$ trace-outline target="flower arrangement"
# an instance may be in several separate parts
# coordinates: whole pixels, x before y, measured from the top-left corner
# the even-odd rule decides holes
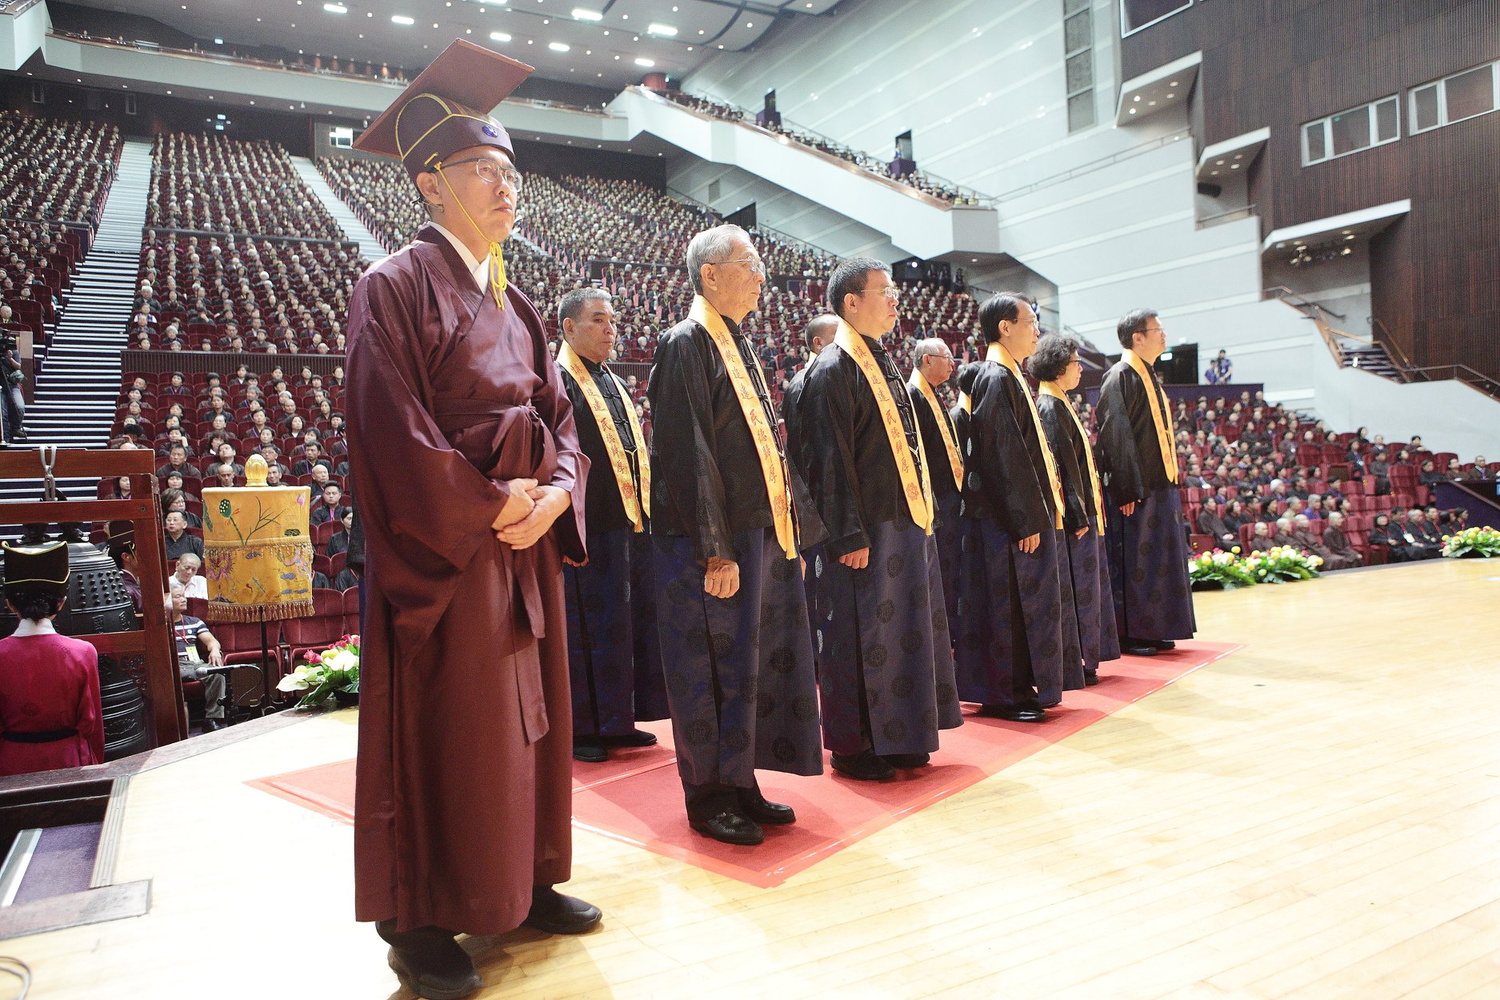
[[[1189,574],[1192,585],[1198,589],[1233,589],[1261,583],[1273,583],[1316,578],[1323,561],[1320,557],[1288,546],[1278,546],[1264,552],[1253,552],[1241,557],[1239,546],[1229,551],[1215,550],[1197,555],[1189,560]]]
[[[1320,576],[1318,569],[1323,563],[1321,557],[1298,550],[1290,546],[1276,546],[1264,552],[1253,552],[1245,560],[1248,568],[1255,576],[1258,583],[1277,583],[1316,578]]]
[[[1500,556],[1500,531],[1488,526],[1480,526],[1468,528],[1453,535],[1444,537],[1444,543],[1441,553],[1444,557],[1455,558],[1486,558]]]
[[[1195,556],[1189,561],[1190,582],[1196,589],[1232,589],[1252,585],[1259,581],[1246,569],[1245,562],[1239,557],[1240,549],[1237,545],[1229,553],[1218,549]]]
[[[330,699],[336,700],[338,694],[357,695],[359,688],[360,639],[359,635],[349,635],[321,652],[305,653],[305,662],[299,665],[278,683],[278,690],[285,692],[307,691],[298,702],[296,708],[313,708],[324,707]]]

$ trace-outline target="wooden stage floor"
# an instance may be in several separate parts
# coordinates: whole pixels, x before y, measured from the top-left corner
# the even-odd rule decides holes
[[[1500,996],[1500,858],[1495,845],[1500,799],[1500,561],[1442,561],[1333,575],[1320,581],[1199,595],[1200,638],[1248,647],[858,844],[773,889],[760,889],[586,832],[576,834],[573,891],[605,909],[604,927],[579,939],[524,932],[472,941],[492,998],[900,998],[968,996],[989,1000],[1181,998],[1475,998]],[[370,927],[353,923],[350,828],[247,786],[245,780],[353,756],[355,713],[341,711],[142,772],[132,780],[115,881],[153,880],[149,915],[0,942],[0,951],[31,963],[34,998],[405,998]]]

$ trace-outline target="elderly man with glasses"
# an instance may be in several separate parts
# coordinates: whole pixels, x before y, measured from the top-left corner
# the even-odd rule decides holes
[[[722,842],[752,846],[763,841],[762,825],[794,822],[792,808],[764,799],[755,776],[757,768],[811,776],[822,772],[813,654],[798,560],[801,549],[821,541],[821,531],[800,479],[789,464],[761,366],[740,325],[757,306],[766,271],[746,231],[726,224],[700,233],[687,245],[686,262],[695,297],[688,317],[661,335],[648,388],[655,429],[651,439],[652,529],[659,634],[679,770],[691,829]]]
[[[929,470],[936,513],[934,528],[939,556],[950,638],[957,633],[958,568],[961,548],[960,518],[963,465],[956,427],[951,416],[937,395],[937,390],[952,378],[958,367],[948,344],[939,337],[918,341],[914,350],[915,364],[907,385],[917,419],[924,447],[929,459]]]

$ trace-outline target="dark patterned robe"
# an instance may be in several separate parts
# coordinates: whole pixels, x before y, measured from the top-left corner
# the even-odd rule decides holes
[[[830,653],[820,663],[825,747],[841,755],[872,748],[878,754],[917,754],[938,749],[938,730],[961,726],[936,539],[914,523],[878,406],[860,365],[836,343],[826,348],[808,374],[802,400],[800,466],[831,539],[825,542],[817,593],[826,606],[821,646]],[[879,366],[901,418],[906,442],[920,475],[918,424],[904,381],[881,343],[866,337],[866,343]],[[867,568],[856,571],[838,562],[839,557],[862,548],[870,548]]]
[[[1107,525],[1106,540],[1119,636],[1140,639],[1171,640],[1191,638],[1196,629],[1187,564],[1191,555],[1184,529],[1180,491],[1169,478],[1159,446],[1146,387],[1124,359],[1108,370],[1100,390],[1096,458],[1105,493]],[[1171,409],[1152,371],[1152,386],[1169,421]],[[1119,508],[1134,501],[1138,505],[1129,518]]]
[[[955,482],[947,452],[938,421],[945,421],[962,455],[962,446],[951,416],[940,408],[935,412],[920,389],[906,385],[929,462],[930,476],[936,511],[934,534],[937,543],[950,637],[957,633],[958,569],[961,547],[961,484]]]
[[[354,492],[360,499],[366,554],[360,721],[355,814],[356,918],[367,921],[394,918],[401,930],[431,924],[474,934],[500,933],[518,926],[529,910],[533,886],[567,881],[571,862],[571,721],[561,555],[583,560],[584,492],[589,461],[579,452],[572,406],[545,347],[542,319],[514,285],[506,292],[504,310],[477,288],[462,258],[441,233],[425,226],[415,241],[366,273],[356,287],[350,308],[347,404]],[[534,547],[518,552],[496,539],[491,526],[507,498],[505,479],[531,477],[572,494],[573,506]]]
[[[1066,677],[1077,687],[1083,684],[1081,658],[1067,654],[1063,620],[1074,618],[1070,600],[1065,613],[1053,503],[1040,441],[1024,395],[1028,390],[1004,365],[986,361],[967,367],[959,386],[970,386],[971,409],[965,435],[964,533],[960,580],[959,618],[962,624],[957,644],[957,672],[960,696],[965,701],[1008,706],[1048,705],[1060,701]],[[1032,535],[1040,535],[1039,547],[1033,553],[1021,553],[1016,543]]]
[[[668,718],[656,618],[649,521],[644,532],[636,532],[626,512],[600,429],[582,391],[568,370],[558,367],[573,406],[580,448],[590,461],[586,507],[589,561],[584,567],[564,567],[574,728],[575,734],[622,736],[634,731],[636,722]],[[627,407],[633,406],[605,366],[582,360],[585,367],[594,377],[626,454],[637,496],[641,494],[640,463],[650,461],[644,441],[637,446]]]
[[[686,319],[660,336],[649,386],[654,432],[650,447],[653,493],[653,543],[659,631],[679,767],[692,819],[695,805],[734,788],[755,788],[755,768],[802,774],[822,773],[812,647],[798,562],[787,558],[777,542],[760,460],[720,355],[706,329]],[[726,600],[709,596],[703,589],[708,556],[736,561],[740,570],[740,591]],[[821,528],[798,476],[791,475],[793,506],[803,546],[821,541]],[[735,324],[725,321],[749,372],[759,363]],[[773,429],[777,422],[768,397],[759,400]]]

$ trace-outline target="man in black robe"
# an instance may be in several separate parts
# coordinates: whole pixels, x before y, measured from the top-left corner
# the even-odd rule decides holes
[[[590,560],[580,567],[569,563],[564,571],[569,630],[575,760],[597,764],[608,759],[608,747],[643,747],[657,743],[656,735],[635,727],[636,722],[668,718],[668,713],[657,631],[649,533],[650,503],[646,444],[626,388],[606,364],[615,342],[614,312],[610,292],[593,287],[569,290],[557,306],[563,344],[556,360],[573,407],[581,450],[591,460],[585,508]]]
[[[959,615],[961,626],[956,658],[960,698],[981,704],[980,714],[1021,722],[1043,722],[1046,707],[1059,703],[1065,686],[1082,688],[1084,681],[1071,594],[1065,600],[1058,548],[1062,526],[1060,486],[1019,363],[1035,349],[1039,331],[1036,315],[1024,295],[1001,292],[982,304],[978,321],[987,344],[985,361],[967,368],[960,379],[971,401],[965,446],[964,529]]]
[[[809,354],[804,364],[790,379],[782,399],[782,415],[789,457],[797,470],[805,469],[805,464],[799,454],[800,404],[808,373],[822,351],[832,343],[839,319],[835,314],[821,314],[810,321],[804,332]],[[802,572],[816,666],[822,656],[820,631],[826,612],[819,599],[817,583],[823,557],[822,545],[812,545],[804,550]]]
[[[788,465],[762,370],[739,325],[757,306],[766,271],[747,233],[729,224],[697,234],[687,247],[687,268],[696,295],[689,317],[660,336],[648,392],[655,426],[650,445],[654,519],[652,533],[659,630],[676,748],[690,827],[706,836],[736,845],[762,842],[762,825],[794,822],[792,808],[764,800],[754,773],[757,768],[807,775],[822,773],[817,701],[804,591],[798,576],[798,548],[821,540],[820,526]]]
[[[936,512],[934,529],[939,555],[950,638],[957,633],[958,568],[961,549],[960,515],[961,511],[962,455],[951,416],[942,406],[935,391],[956,374],[958,366],[948,345],[938,337],[917,342],[914,349],[915,365],[907,385],[928,461]]]
[[[880,340],[895,327],[897,290],[887,266],[871,258],[853,258],[840,263],[829,280],[829,304],[841,318],[834,339],[807,374],[796,454],[828,534],[818,586],[819,598],[827,603],[821,646],[829,654],[819,663],[825,740],[835,770],[859,781],[894,778],[897,768],[923,767],[938,744],[938,730],[961,726],[937,545],[932,533],[934,514],[928,465],[907,385]]]
[[[1190,554],[1184,530],[1178,471],[1169,403],[1151,366],[1166,349],[1166,335],[1156,311],[1140,308],[1123,317],[1116,328],[1123,356],[1106,374],[1100,392],[1097,416],[1097,455],[1106,494],[1108,521],[1106,534],[1118,629],[1124,653],[1148,656],[1174,647],[1176,639],[1191,638],[1196,629],[1188,570]]]

